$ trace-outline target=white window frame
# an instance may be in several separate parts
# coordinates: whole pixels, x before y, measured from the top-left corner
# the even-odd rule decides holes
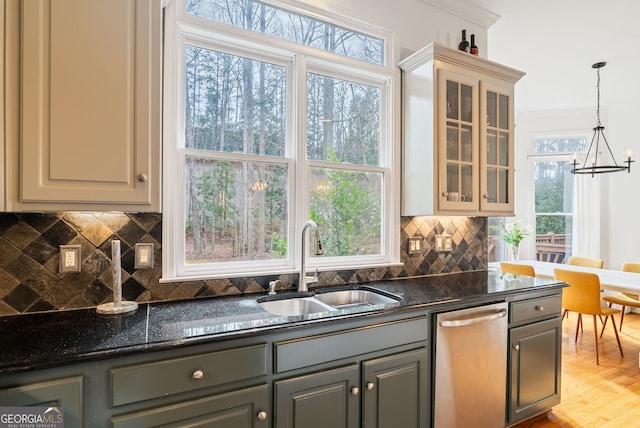
[[[308,217],[308,202],[309,171],[312,166],[379,172],[384,176],[381,234],[381,254],[369,256],[327,257],[308,257],[307,265],[308,269],[332,270],[399,265],[399,249],[396,249],[400,231],[397,227],[394,190],[399,188],[396,164],[399,151],[393,144],[393,94],[395,70],[390,61],[393,46],[390,33],[358,22],[324,13],[315,8],[304,9],[287,2],[273,1],[269,3],[313,16],[328,22],[385,39],[385,66],[375,65],[328,52],[217,23],[183,13],[185,0],[175,0],[165,8],[165,43],[163,153],[163,256],[162,282],[293,273],[298,271],[301,257],[300,241],[302,224]],[[189,154],[218,159],[258,162],[286,163],[288,170],[289,214],[287,258],[283,259],[246,262],[214,263],[199,265],[185,263],[184,249],[185,157]],[[287,117],[286,148],[284,157],[261,156],[231,153],[207,152],[184,148],[184,47],[188,44],[285,66],[291,77],[287,79]],[[332,77],[379,87],[381,95],[380,166],[348,165],[306,159],[306,92],[297,88],[306,88],[306,72],[316,73]]]
[[[555,131],[554,132],[536,133],[531,136],[531,154],[527,155],[527,186],[529,198],[528,203],[529,208],[526,213],[525,219],[526,223],[536,227],[536,221],[537,213],[535,207],[535,162],[544,161],[564,161],[571,162],[575,154],[580,155],[585,152],[535,152],[536,144],[537,140],[560,139],[575,139],[584,138],[588,145],[591,137],[585,132]],[[574,181],[574,201],[572,201],[572,223],[573,225],[572,236],[573,247],[577,238],[575,230],[577,219],[575,209],[575,199],[577,195]],[[526,256],[532,259],[536,259],[536,253],[535,230],[533,237],[526,246]],[[566,215],[566,213],[558,213],[562,215]],[[575,248],[572,248],[572,252],[575,252]],[[540,213],[543,214],[554,214],[552,213]]]

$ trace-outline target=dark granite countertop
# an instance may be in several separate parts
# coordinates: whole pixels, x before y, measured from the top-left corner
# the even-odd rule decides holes
[[[134,313],[119,315],[100,315],[93,309],[86,309],[0,317],[0,335],[2,342],[0,349],[0,375],[85,361],[109,358],[134,353],[244,337],[284,328],[296,328],[318,322],[338,322],[342,319],[373,314],[357,308],[325,313],[291,317],[274,315],[262,309],[256,301],[261,295],[254,294],[170,302],[141,304]],[[494,295],[501,298],[507,295],[559,286],[557,281],[501,274],[494,271],[471,272],[384,281],[366,284],[402,297],[402,301],[390,307],[376,310],[374,314],[413,309],[429,305],[437,305],[462,300],[485,299]]]

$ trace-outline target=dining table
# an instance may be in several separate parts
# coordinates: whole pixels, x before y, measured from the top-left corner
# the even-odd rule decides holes
[[[603,269],[587,267],[582,266],[523,259],[516,261],[507,261],[511,263],[525,264],[533,267],[537,277],[544,278],[554,278],[554,269],[561,269],[592,273],[598,275],[602,289],[640,295],[640,273],[630,272],[626,272],[619,270]],[[500,262],[489,262],[489,268],[500,270]]]

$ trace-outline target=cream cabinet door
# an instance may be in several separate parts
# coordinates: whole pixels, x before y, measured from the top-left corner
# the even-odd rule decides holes
[[[438,133],[437,140],[439,181],[437,194],[439,211],[456,211],[473,212],[479,209],[480,190],[479,185],[479,96],[479,80],[474,77],[441,68],[438,72]]]
[[[160,211],[161,97],[161,0],[22,0],[21,59],[21,129],[18,209],[134,209],[138,211]]]
[[[513,215],[514,209],[514,153],[513,86],[504,82],[488,80],[482,80],[480,87],[481,136],[480,179],[480,186],[482,195],[480,208],[484,213]]]

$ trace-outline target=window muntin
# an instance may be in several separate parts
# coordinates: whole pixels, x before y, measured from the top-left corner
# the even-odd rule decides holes
[[[256,0],[239,0],[232,2],[225,0],[187,0],[185,9],[188,14],[227,24],[244,29],[279,38],[307,46],[313,47],[363,61],[380,65],[384,65],[384,40],[380,38],[342,27],[314,17],[310,15],[287,10]]]

